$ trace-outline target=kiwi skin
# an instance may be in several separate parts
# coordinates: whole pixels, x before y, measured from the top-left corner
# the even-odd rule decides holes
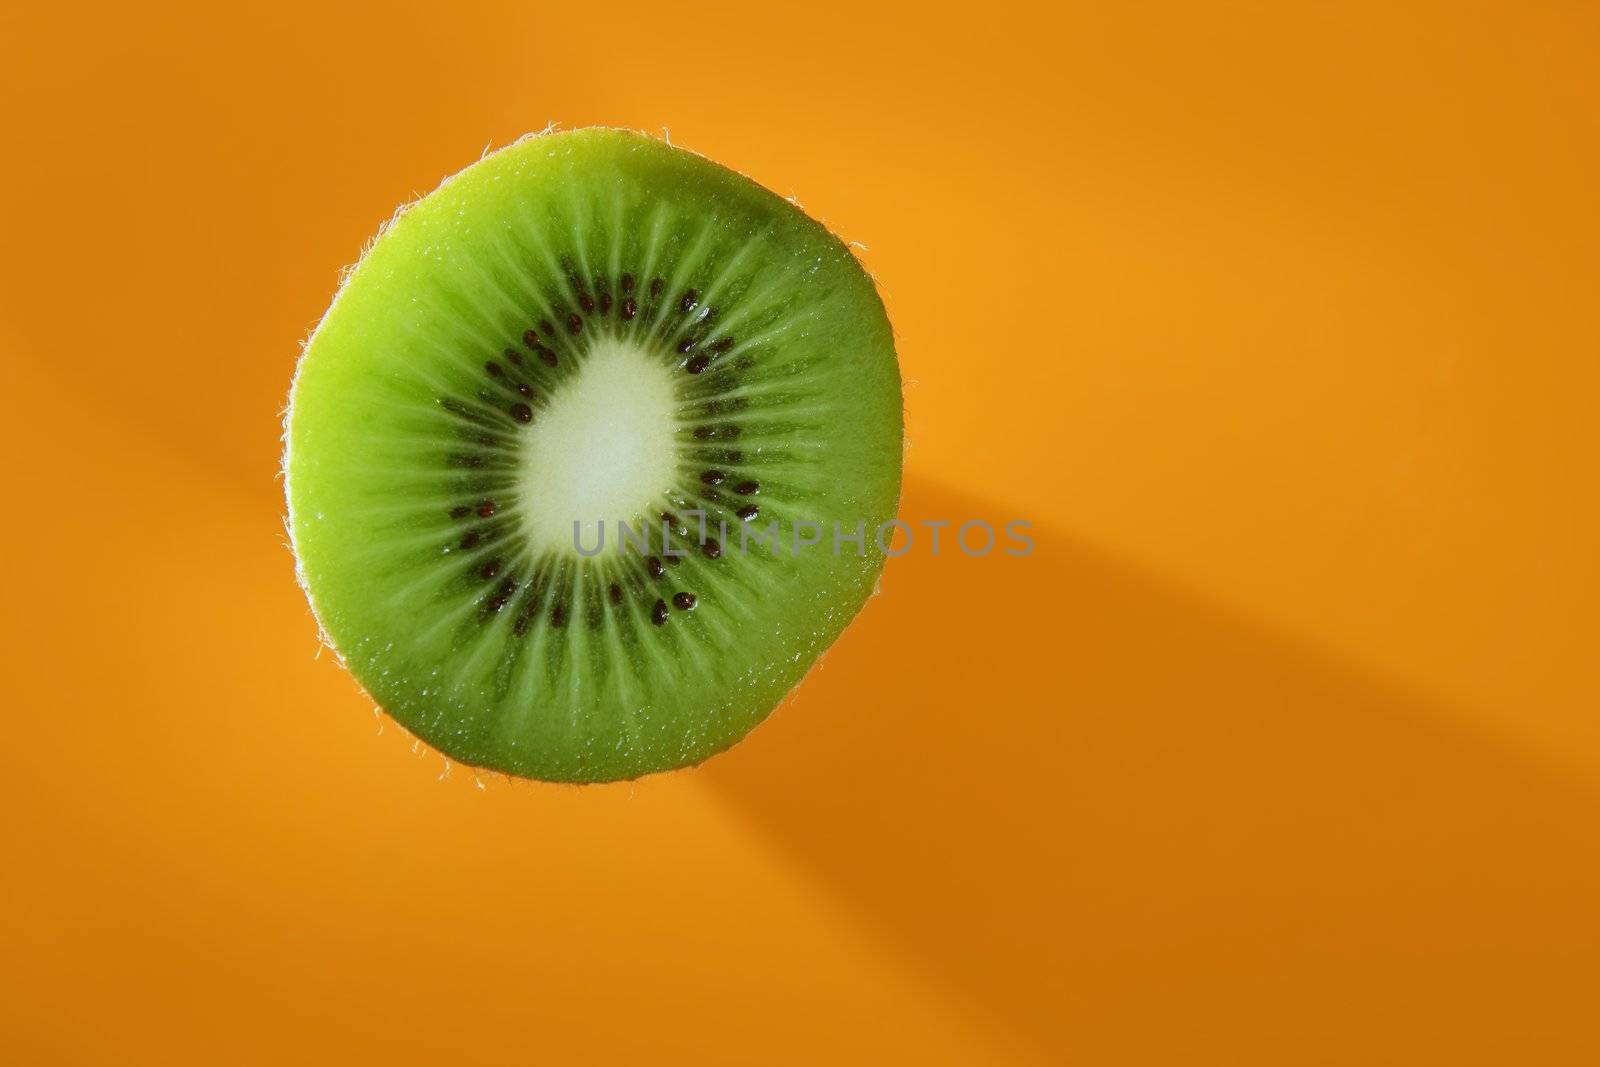
[[[389,413],[363,392],[362,382],[394,372],[383,355],[404,340],[393,309],[406,307],[422,253],[465,249],[470,235],[494,227],[517,201],[598,173],[621,188],[661,188],[666,196],[700,197],[737,220],[743,212],[797,247],[795,257],[825,265],[827,313],[805,329],[810,346],[849,366],[852,388],[840,391],[836,421],[855,430],[828,441],[835,466],[855,477],[831,478],[808,517],[871,529],[894,515],[900,491],[900,383],[889,324],[873,285],[844,245],[792,205],[727,169],[628,131],[588,129],[524,139],[445,181],[437,191],[398,212],[352,269],[307,345],[296,373],[286,420],[284,463],[290,532],[299,574],[325,639],[378,704],[416,735],[459,762],[552,781],[607,781],[694,764],[733,744],[769,713],[852,618],[871,592],[884,559],[873,544],[864,558],[813,551],[795,564],[805,595],[772,634],[754,634],[745,668],[729,681],[706,687],[695,701],[646,701],[630,731],[597,712],[575,732],[550,725],[563,715],[537,716],[511,737],[484,708],[492,703],[485,691],[468,686],[441,696],[419,680],[416,648],[392,647],[383,613],[371,604],[372,575],[350,565],[353,544],[375,534],[358,507],[390,487],[361,484],[344,469],[348,457],[365,454],[364,428],[381,422]],[[694,616],[674,616],[672,641],[716,610],[703,596]]]

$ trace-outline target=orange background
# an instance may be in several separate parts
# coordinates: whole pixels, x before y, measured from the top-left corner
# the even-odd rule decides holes
[[[0,861],[0,1058],[9,1063],[604,1062],[1567,1065],[1600,1063],[1600,509],[1596,502],[1600,381],[1600,9],[1588,4],[1056,4],[1016,7],[491,4],[8,7],[0,17],[0,324],[12,493],[5,524],[8,735]],[[394,207],[494,146],[550,122],[659,130],[794,197],[865,251],[899,333],[909,428],[905,518],[1033,519],[1038,550],[1027,560],[910,554],[800,692],[745,743],[697,770],[606,788],[551,788],[450,768],[380,717],[318,645],[279,525],[278,417],[295,357],[345,265]]]

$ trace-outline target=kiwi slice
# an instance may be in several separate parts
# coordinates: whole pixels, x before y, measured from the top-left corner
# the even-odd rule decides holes
[[[711,161],[631,132],[589,129],[530,137],[471,166],[395,217],[351,272],[306,347],[290,394],[285,461],[289,523],[299,574],[326,637],[361,684],[400,723],[454,760],[558,782],[615,780],[694,763],[731,745],[767,716],[863,605],[884,562],[877,535],[898,506],[902,445],[901,387],[890,327],[873,283],[845,246],[791,203]]]

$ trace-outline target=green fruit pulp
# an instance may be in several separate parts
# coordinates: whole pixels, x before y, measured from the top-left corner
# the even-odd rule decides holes
[[[456,761],[560,782],[613,780],[694,763],[731,745],[765,717],[863,606],[884,560],[874,535],[898,504],[902,440],[900,381],[889,324],[872,282],[843,244],[790,203],[721,166],[640,135],[602,129],[530,137],[471,166],[396,217],[348,277],[302,355],[287,416],[285,464],[290,527],[301,579],[325,634],[359,682],[399,722]],[[617,522],[649,531],[649,552],[619,544]],[[795,529],[814,522],[822,543],[795,549]],[[777,541],[753,544],[740,530],[766,535],[777,522]]]

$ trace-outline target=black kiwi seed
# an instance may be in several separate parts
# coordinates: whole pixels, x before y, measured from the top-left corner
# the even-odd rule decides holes
[[[759,506],[752,504],[739,509],[736,513],[739,518],[744,521],[751,521],[759,515]]]
[[[685,312],[691,311],[697,304],[699,300],[699,292],[693,289],[689,289],[684,294],[681,300],[680,305],[681,310]]]
[[[695,427],[693,432],[693,436],[698,439],[710,439],[716,436],[717,430],[712,426],[703,425]]]
[[[750,496],[758,493],[760,488],[759,483],[755,481],[745,481],[738,484],[734,487],[734,491],[740,495]]]
[[[713,351],[719,353],[725,352],[732,348],[735,343],[734,339],[730,337],[724,337],[715,342],[712,346]]]
[[[699,374],[709,365],[710,357],[702,353],[692,357],[685,363],[685,370],[691,374]]]
[[[630,298],[625,298],[621,305],[620,316],[624,321],[633,319],[637,313],[637,305],[634,299]]]
[[[687,337],[679,342],[676,349],[679,354],[686,354],[694,348],[697,342],[697,338]]]
[[[697,603],[697,597],[691,592],[683,591],[674,595],[673,600],[673,605],[681,611],[688,611],[693,609]]]
[[[551,367],[555,367],[558,361],[555,353],[548,348],[540,347],[536,353],[542,362]]]
[[[525,383],[518,383],[517,390],[519,394],[525,397],[532,398],[535,394],[535,390],[530,386]]]
[[[575,335],[580,333],[583,327],[583,320],[578,314],[569,314],[567,318],[567,325],[569,332]]]
[[[539,335],[532,329],[528,329],[523,333],[522,338],[524,344],[530,349],[536,351],[540,346]]]
[[[568,618],[567,608],[564,602],[558,602],[553,606],[550,618],[552,626],[556,628],[561,628],[565,626]]]
[[[669,554],[667,557],[667,561],[671,566],[676,567],[681,566],[683,559],[683,555],[679,554]]]
[[[621,605],[624,595],[620,585],[613,582],[608,586],[608,595],[610,602],[614,605]]]
[[[650,296],[653,298],[658,298],[664,290],[665,281],[658,277],[652,280],[650,287]]]
[[[477,546],[484,539],[481,531],[473,530],[464,535],[459,542],[459,547],[463,550],[469,550]]]
[[[492,376],[498,378],[502,378],[506,375],[504,369],[497,363],[493,361],[485,362],[485,370]]]
[[[595,311],[596,303],[593,297],[586,293],[582,293],[579,297],[579,303],[585,313]]]
[[[484,564],[479,572],[481,578],[486,580],[494,578],[500,571],[502,564],[500,559],[496,558]]]
[[[539,321],[539,329],[542,334],[546,336],[553,336],[555,332],[554,326],[547,319]]]
[[[476,510],[479,517],[488,518],[492,516],[496,510],[496,505],[494,501],[486,500],[480,504]]]
[[[613,300],[612,295],[608,292],[603,291],[600,295],[599,302],[599,306],[601,315],[609,315]]]
[[[523,365],[523,358],[520,353],[510,347],[503,350],[503,357],[515,366],[519,367]]]
[[[621,276],[620,283],[620,287],[626,292],[631,292],[635,286],[635,281],[634,276],[630,273],[625,273]]]
[[[720,470],[711,469],[703,472],[700,476],[701,483],[713,486],[722,484],[727,476]]]
[[[668,619],[668,610],[665,602],[661,599],[657,599],[654,604],[651,611],[651,620],[654,625],[661,626],[665,624]]]
[[[659,579],[664,572],[662,562],[659,557],[652,555],[647,558],[646,565],[649,573],[652,578]]]
[[[722,547],[719,542],[715,539],[708,538],[702,546],[702,550],[707,557],[713,559],[719,558],[722,554]]]
[[[525,424],[531,422],[533,416],[533,412],[529,405],[522,403],[518,403],[511,406],[510,413],[517,421]]]
[[[491,599],[486,603],[485,607],[490,614],[496,614],[504,608],[515,591],[516,584],[513,579],[508,578],[500,585]]]

